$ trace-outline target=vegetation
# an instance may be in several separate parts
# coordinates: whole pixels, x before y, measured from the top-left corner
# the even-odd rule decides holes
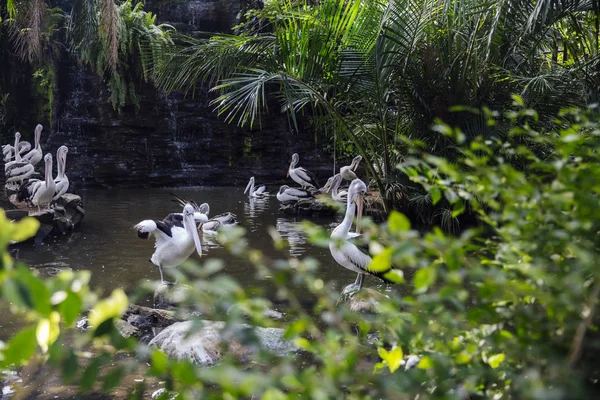
[[[202,266],[188,265],[177,273],[177,279],[190,285],[185,316],[194,320],[191,311],[202,311],[202,319],[227,320],[229,339],[248,344],[257,342],[251,331],[237,328],[242,314],[248,314],[252,325],[281,326],[302,351],[297,355],[278,357],[260,351],[253,363],[243,365],[228,356],[212,368],[200,368],[186,361],[171,360],[159,351],[119,336],[113,324],[127,306],[127,297],[118,289],[101,301],[88,290],[86,272],[62,272],[58,277],[41,280],[26,267],[14,263],[5,251],[9,240],[21,240],[34,233],[37,224],[28,218],[17,224],[0,217],[0,247],[2,253],[1,296],[12,304],[11,311],[22,314],[30,323],[0,349],[2,368],[14,368],[35,360],[57,367],[66,382],[75,383],[83,393],[112,390],[127,373],[136,372],[165,381],[166,388],[184,398],[393,398],[477,398],[580,399],[597,397],[598,305],[600,286],[597,275],[599,217],[596,211],[600,177],[600,127],[597,110],[565,110],[553,130],[532,129],[540,115],[522,106],[522,99],[515,97],[517,111],[506,115],[511,125],[504,140],[490,140],[482,135],[470,141],[462,131],[442,124],[437,128],[462,154],[452,163],[433,154],[407,159],[400,169],[415,182],[425,187],[436,203],[445,197],[457,215],[464,211],[467,203],[480,218],[482,226],[452,237],[439,230],[420,235],[403,215],[394,211],[382,227],[365,220],[362,230],[374,256],[371,268],[385,270],[392,264],[403,269],[405,282],[378,298],[378,314],[357,313],[338,303],[339,292],[319,275],[320,266],[312,259],[271,260],[246,245],[242,227],[218,238],[236,255],[253,261],[257,277],[270,280],[277,291],[273,300],[285,305],[285,322],[266,321],[262,311],[272,303],[224,275],[220,261],[208,259]],[[91,331],[70,332],[79,312],[90,308]],[[327,246],[329,234],[316,225],[306,224],[313,244]],[[550,150],[544,159],[522,144],[525,138]],[[134,398],[141,398],[147,380],[127,388]],[[402,366],[409,354],[420,356],[416,367],[406,370]],[[520,159],[519,170],[505,160],[510,154]],[[274,246],[286,246],[275,235]],[[488,114],[481,114],[491,123],[496,120]],[[227,312],[234,303],[239,311]],[[117,356],[125,350],[130,357]]]
[[[227,120],[243,125],[260,124],[261,113],[276,100],[297,126],[298,116],[315,118],[315,125],[344,140],[342,148],[350,142],[354,150],[363,156],[367,170],[388,201],[388,205],[413,210],[431,202],[431,198],[418,186],[414,185],[394,168],[411,150],[424,151],[451,159],[460,155],[444,134],[429,129],[436,119],[460,128],[470,141],[483,133],[490,138],[504,138],[508,128],[507,120],[489,127],[483,118],[463,110],[451,112],[454,105],[478,108],[487,106],[503,113],[511,108],[511,94],[520,94],[526,104],[540,110],[539,125],[550,126],[560,107],[581,105],[598,98],[600,57],[599,36],[600,4],[594,1],[519,1],[431,0],[349,1],[336,0],[309,1],[268,1],[263,9],[250,11],[234,35],[213,35],[206,39],[190,39],[157,71],[157,82],[167,90],[193,91],[201,81],[209,81],[218,96],[212,103]],[[449,204],[444,202],[437,208],[418,215],[428,224],[448,215]]]
[[[143,11],[143,3],[130,0],[74,0],[72,9],[67,12],[52,6],[53,2],[44,0],[4,1],[0,7],[0,42],[2,50],[2,77],[0,81],[0,94],[9,95],[18,81],[28,81],[27,73],[31,73],[35,95],[41,95],[44,102],[41,107],[50,124],[52,120],[53,96],[57,84],[56,65],[67,49],[83,66],[88,66],[100,76],[105,77],[110,93],[110,100],[115,108],[122,108],[128,100],[139,109],[135,85],[150,79],[150,71],[172,44],[170,33],[173,27],[155,24],[156,15]],[[3,104],[3,117],[11,109],[8,98]]]

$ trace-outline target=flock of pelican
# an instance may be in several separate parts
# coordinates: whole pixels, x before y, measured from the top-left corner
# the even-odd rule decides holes
[[[331,177],[323,188],[319,188],[316,177],[308,170],[298,166],[299,158],[298,154],[294,153],[286,175],[301,187],[281,186],[276,196],[280,202],[298,201],[313,198],[319,193],[330,193],[334,200],[347,203],[343,221],[332,232],[329,248],[335,262],[357,274],[356,281],[345,288],[341,294],[351,296],[362,288],[364,276],[370,274],[388,282],[393,282],[386,277],[398,272],[391,268],[387,271],[372,271],[369,267],[372,259],[368,252],[353,240],[360,235],[359,230],[360,222],[363,212],[363,199],[367,192],[367,185],[355,174],[362,157],[356,156],[350,165],[340,168],[340,172]],[[175,200],[184,210],[180,213],[172,213],[162,220],[143,220],[134,226],[140,238],[147,239],[152,235],[155,239],[155,250],[149,261],[160,269],[161,282],[171,284],[164,280],[162,268],[176,268],[196,251],[201,258],[202,250],[198,232],[213,233],[224,227],[237,224],[234,214],[228,213],[208,219],[209,207],[207,203],[199,205],[195,202],[184,199],[172,194]],[[244,191],[251,200],[267,198],[270,196],[264,185],[256,185],[254,177],[251,177]],[[347,190],[339,190],[343,180],[351,181]],[[357,232],[350,232],[356,215]]]
[[[39,123],[35,129],[33,150],[29,142],[21,141],[21,134],[16,131],[14,146],[7,144],[2,146],[2,150],[5,167],[6,189],[18,191],[16,198],[18,202],[25,202],[30,205],[37,206],[39,212],[44,204],[48,210],[52,202],[56,200],[66,193],[69,187],[69,181],[65,173],[68,148],[63,145],[57,151],[57,176],[53,179],[52,172],[53,161],[52,154],[47,153],[44,157],[40,142],[43,127]],[[39,173],[35,171],[35,167],[43,158],[45,167],[44,179],[31,178]]]

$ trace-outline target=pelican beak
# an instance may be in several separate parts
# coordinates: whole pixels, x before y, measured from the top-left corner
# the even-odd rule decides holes
[[[363,198],[362,194],[356,194],[356,198],[355,202],[357,206],[356,232],[360,234],[360,222],[362,218],[363,210]]]
[[[185,217],[188,219],[188,226],[192,227],[191,232],[194,242],[197,251],[199,256],[202,257],[202,251],[201,244],[197,229],[195,229],[196,225],[194,217],[194,214],[190,214]]]
[[[290,177],[289,176],[289,168],[286,174],[286,178]]]
[[[251,181],[249,181],[244,191],[244,194],[246,194],[250,188],[251,184]]]

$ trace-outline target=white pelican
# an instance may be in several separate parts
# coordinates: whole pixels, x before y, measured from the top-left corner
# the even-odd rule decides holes
[[[356,171],[357,168],[363,157],[359,155],[354,158],[349,166],[344,166],[340,168],[340,174],[343,179],[351,181],[358,178],[354,171]]]
[[[30,177],[34,172],[34,166],[30,162],[26,160],[22,160],[20,153],[16,152],[15,155],[15,160],[5,164],[5,175],[7,183],[14,182],[21,182]],[[19,132],[15,132],[15,143],[14,148],[19,148],[19,142],[21,136]]]
[[[363,196],[367,193],[367,188],[364,182],[359,179],[354,179],[350,185],[348,192],[346,213],[344,219],[332,232],[329,246],[331,254],[337,263],[348,269],[357,273],[358,275],[355,283],[348,285],[342,292],[343,295],[352,295],[361,289],[363,283],[364,275],[368,273],[376,276],[386,281],[391,282],[398,281],[398,276],[403,272],[391,268],[385,271],[380,271],[376,272],[368,269],[372,259],[369,254],[365,253],[348,239],[354,235],[350,234],[350,230],[355,212],[358,206],[357,217],[357,221],[361,220],[363,208]]]
[[[208,215],[209,207],[207,203],[204,203],[199,206],[195,201],[182,198],[171,192],[169,193],[174,197],[172,201],[184,206],[189,203],[194,209],[194,218],[197,223],[204,223],[208,221]]]
[[[321,193],[328,193],[331,191],[331,187],[334,179],[334,176],[333,176],[329,178],[328,179],[326,183],[323,187],[318,190]]]
[[[301,167],[296,167],[299,161],[299,157],[297,153],[292,154],[292,160],[289,167],[288,171],[287,176],[291,177],[295,182],[299,184],[304,188],[311,188],[318,189],[319,185],[314,175],[309,171]]]
[[[54,195],[53,200],[56,200],[66,193],[69,187],[69,182],[68,178],[65,174],[67,154],[68,154],[68,147],[63,145],[57,151],[57,176],[54,181],[56,186],[55,194]]]
[[[12,145],[8,144],[7,145],[3,145],[2,148],[3,158],[5,163],[11,161],[13,158],[14,147]],[[21,141],[19,144],[19,153],[22,155],[27,152],[31,149],[31,145],[30,142],[26,141]]]
[[[30,180],[25,184],[21,186],[17,197],[19,201],[27,201],[38,207],[38,213],[40,210],[40,205],[47,204],[47,209],[50,209],[50,204],[55,194],[56,186],[52,176],[52,155],[49,153],[44,156],[45,166],[45,179],[43,180],[34,179]]]
[[[147,239],[151,233],[155,238],[155,250],[149,261],[155,265],[158,266],[161,278],[161,282],[165,283],[163,276],[162,268],[173,268],[183,263],[196,250],[201,257],[202,255],[202,249],[194,218],[194,208],[190,205],[186,203],[182,214],[171,214],[162,221],[150,220],[144,220],[133,226],[137,231],[140,238]]]
[[[340,185],[342,181],[342,177],[341,174],[336,174],[334,177],[331,188],[331,192],[333,200],[344,203],[347,202],[347,197],[348,193],[346,190],[340,191],[338,191]]]
[[[255,178],[251,177],[245,189],[244,194],[249,191],[249,197],[252,198],[259,198],[268,197],[269,195],[266,191],[266,186],[264,185],[260,185],[255,188]]]
[[[314,196],[309,192],[303,189],[299,188],[291,188],[286,185],[280,186],[280,188],[276,196],[279,201],[284,202],[298,201],[300,200],[313,198]]]
[[[34,166],[38,164],[42,160],[43,155],[40,143],[41,133],[43,128],[41,124],[38,124],[35,129],[35,147],[30,151],[23,156],[23,159],[27,160]]]

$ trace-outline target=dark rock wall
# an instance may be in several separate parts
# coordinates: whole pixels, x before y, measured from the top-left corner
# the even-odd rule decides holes
[[[58,86],[56,91],[52,130],[46,125],[42,135],[43,152],[51,151],[53,155],[61,144],[69,146],[67,173],[73,186],[141,186],[244,185],[252,174],[259,183],[278,183],[283,181],[292,152],[300,153],[302,166],[312,169],[325,180],[331,171],[331,158],[322,152],[323,143],[317,143],[312,132],[292,133],[286,117],[277,113],[277,107],[271,109],[273,114],[263,119],[262,129],[251,130],[227,124],[209,106],[210,98],[206,91],[197,94],[195,98],[184,98],[181,94],[163,95],[148,84],[138,89],[140,108],[138,112],[133,107],[126,107],[119,112],[114,110],[108,100],[108,92],[102,78],[76,64],[67,54],[58,66]],[[221,0],[216,1],[202,0],[180,1],[148,0],[145,8],[158,14],[157,23],[168,23],[184,31],[228,31],[228,27],[235,25],[240,2]],[[31,139],[36,121],[30,121],[30,129],[20,129],[25,139]],[[2,142],[13,141],[6,137],[13,132],[5,132]]]

